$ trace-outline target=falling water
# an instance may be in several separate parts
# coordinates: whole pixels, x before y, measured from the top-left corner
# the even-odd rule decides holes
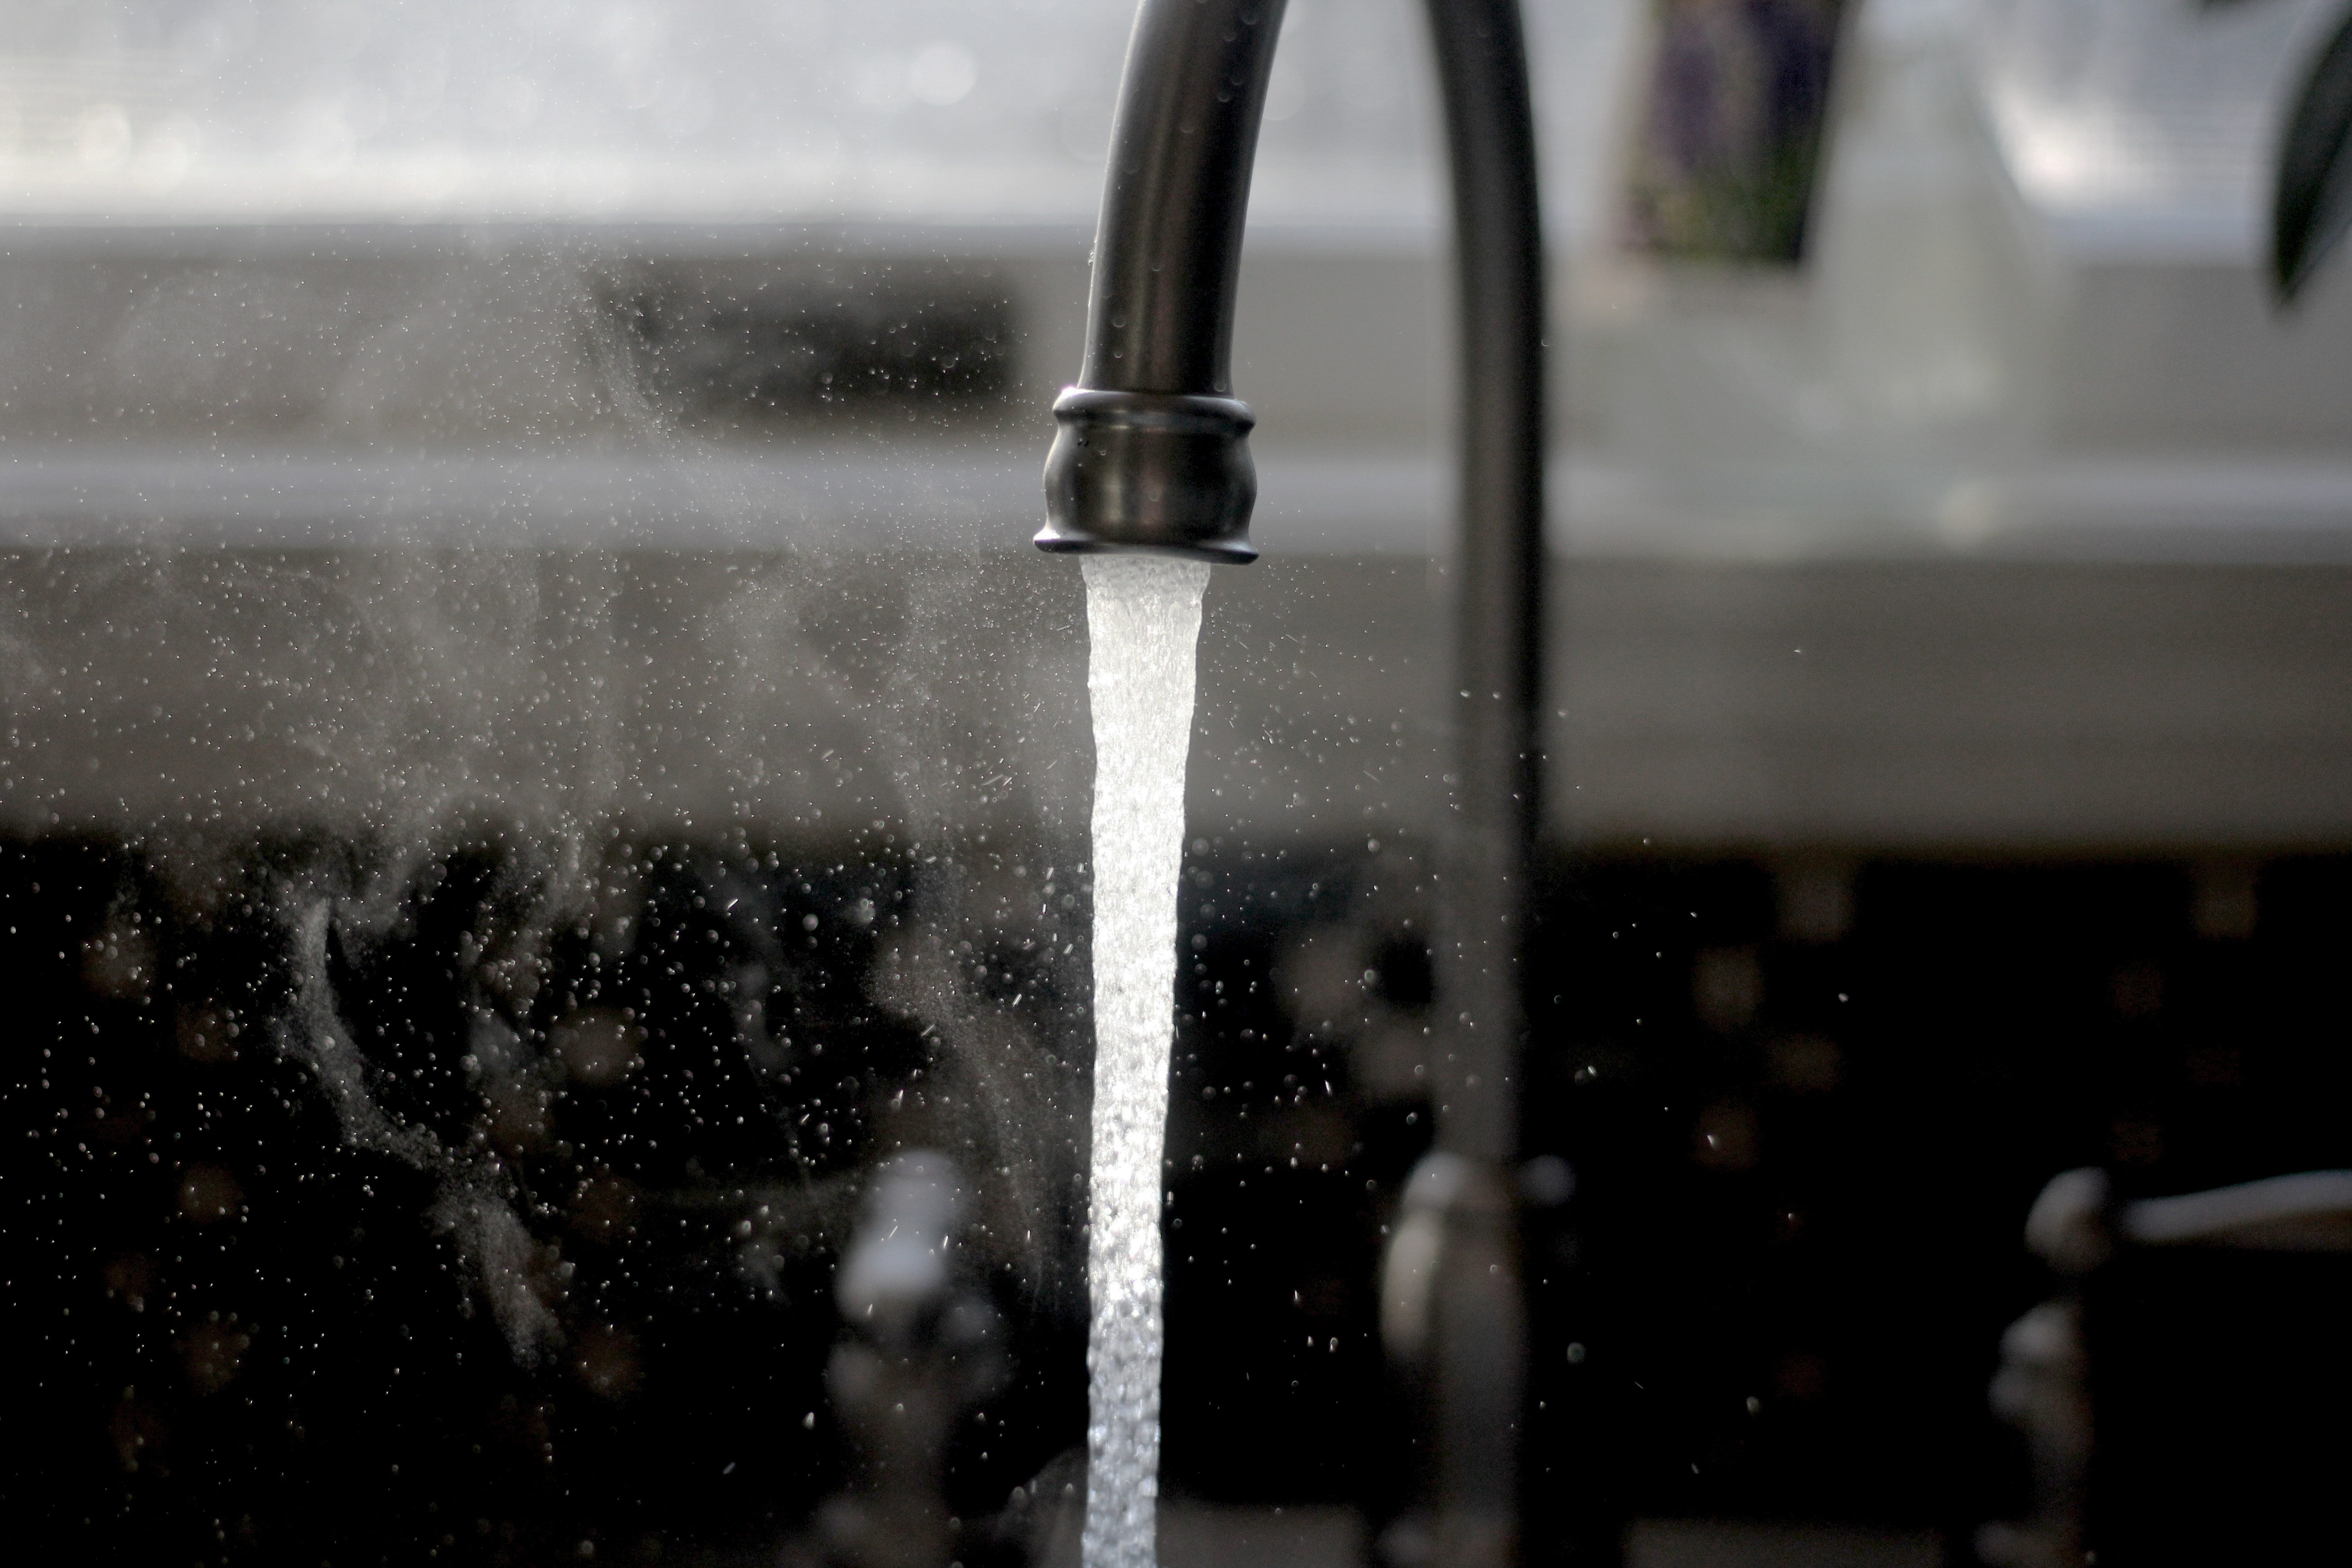
[[[1185,765],[1194,700],[1194,663],[1207,564],[1143,556],[1105,555],[1085,560],[1091,646],[1088,683],[1097,763],[1093,813],[1095,1016],[1097,1041],[1093,1111],[1089,1274],[1091,1298],[1089,1471],[1082,1553],[1085,1568],[1153,1568],[1162,1341],[1160,1205],[1174,1004],[1177,884],[1182,847]]]

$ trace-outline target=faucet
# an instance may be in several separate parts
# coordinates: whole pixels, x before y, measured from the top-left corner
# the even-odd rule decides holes
[[[1512,1178],[1526,1020],[1521,963],[1541,801],[1538,728],[1544,553],[1544,268],[1529,86],[1517,0],[1427,0],[1448,141],[1455,244],[1461,400],[1457,413],[1458,524],[1445,569],[1451,580],[1448,793],[1437,847],[1433,1151],[1408,1185],[1419,1220],[1415,1257],[1389,1258],[1383,1292],[1423,1306],[1424,1323],[1400,1310],[1391,1352],[1416,1360],[1433,1394],[1436,1562],[1503,1565],[1517,1557],[1524,1331]],[[1118,101],[1094,261],[1083,369],[1054,404],[1057,430],[1045,469],[1048,521],[1034,542],[1053,552],[1144,552],[1237,565],[1256,557],[1247,533],[1256,480],[1246,441],[1255,417],[1231,387],[1231,345],[1248,188],[1283,0],[1141,0]],[[1426,1289],[1406,1289],[1413,1268],[1428,1270]]]
[[[835,1275],[835,1296],[845,1331],[829,1361],[825,1380],[835,1408],[861,1461],[863,1473],[820,1512],[820,1529],[834,1561],[849,1568],[932,1568],[955,1557],[958,1528],[947,1493],[948,1447],[957,1418],[1002,1390],[1011,1377],[997,1310],[953,1261],[971,1203],[961,1173],[948,1155],[913,1149],[879,1165],[863,1198],[861,1219]]]

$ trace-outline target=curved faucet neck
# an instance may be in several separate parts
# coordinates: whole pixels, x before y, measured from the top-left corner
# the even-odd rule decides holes
[[[1114,123],[1095,255],[1084,365],[1078,385],[1097,390],[1229,396],[1234,309],[1251,178],[1273,54],[1285,0],[1146,0],[1138,12]]]

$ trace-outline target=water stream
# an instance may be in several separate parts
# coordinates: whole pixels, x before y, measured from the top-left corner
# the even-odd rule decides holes
[[[1178,877],[1181,869],[1186,762],[1194,699],[1196,650],[1207,564],[1116,553],[1084,560],[1090,635],[1089,693],[1097,760],[1092,829],[1096,1037],[1088,1271],[1090,1291],[1088,1487],[1082,1549],[1084,1568],[1151,1568],[1155,1561],[1162,1336],[1161,1176],[1174,1008]]]

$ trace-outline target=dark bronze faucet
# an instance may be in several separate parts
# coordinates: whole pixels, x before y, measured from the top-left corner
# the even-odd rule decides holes
[[[1459,312],[1458,527],[1447,563],[1452,590],[1449,785],[1439,838],[1433,1055],[1436,1146],[1411,1190],[1443,1237],[1426,1262],[1433,1288],[1412,1294],[1431,1316],[1391,1348],[1419,1352],[1433,1404],[1436,1562],[1499,1565],[1516,1558],[1523,1334],[1512,1171],[1527,1021],[1521,965],[1541,797],[1538,730],[1544,556],[1544,267],[1529,85],[1517,0],[1427,0],[1450,150]],[[1035,542],[1049,552],[1142,551],[1240,564],[1256,557],[1246,532],[1256,485],[1246,441],[1255,417],[1230,386],[1234,309],[1251,173],[1283,0],[1141,0],[1117,110],[1097,245],[1084,368],[1054,405],[1059,427],[1045,469],[1048,521]]]

